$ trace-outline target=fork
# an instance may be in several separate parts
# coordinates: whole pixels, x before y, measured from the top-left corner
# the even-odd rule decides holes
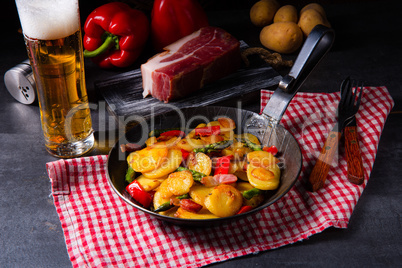
[[[348,180],[352,183],[359,185],[364,182],[364,176],[362,159],[361,154],[358,137],[356,119],[354,115],[346,126],[344,130],[345,144],[345,156],[347,163],[347,174]],[[364,87],[362,82],[358,81],[357,82],[353,81],[352,84],[356,86],[354,86],[356,92],[360,87],[361,95]],[[358,104],[355,105],[359,108]]]
[[[312,191],[316,191],[320,189],[324,186],[327,176],[334,158],[337,151],[339,142],[342,135],[342,131],[354,116],[358,110],[360,104],[362,93],[357,91],[353,92],[353,84],[348,76],[341,84],[341,98],[337,110],[338,118],[337,122],[329,134],[325,143],[321,151],[318,159],[309,177],[309,181]]]

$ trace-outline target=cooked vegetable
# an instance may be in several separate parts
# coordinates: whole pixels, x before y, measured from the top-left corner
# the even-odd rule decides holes
[[[195,171],[208,175],[211,173],[212,167],[212,162],[209,156],[201,152],[196,152],[198,153],[191,153],[188,158],[188,168]]]
[[[129,183],[131,183],[135,178],[135,172],[131,166],[129,166],[126,172],[125,180]]]
[[[188,193],[190,189],[194,182],[193,177],[190,171],[186,170],[182,171],[171,173],[167,179],[167,186],[169,191],[174,195],[183,195]]]
[[[166,158],[168,154],[168,147],[156,147],[158,148],[150,147],[143,148],[144,149],[130,153],[127,159],[128,163],[133,169],[134,171],[143,173],[150,172],[158,168],[163,162]]]
[[[269,147],[267,146],[263,147],[263,151],[269,152],[270,153],[275,156],[278,152],[278,150],[276,146],[274,145],[270,146]]]
[[[182,155],[181,150],[175,149],[170,149],[167,156],[164,160],[160,167],[149,172],[144,172],[143,174],[144,176],[152,179],[153,178],[160,178],[169,174],[176,170],[180,165],[182,161]]]
[[[226,140],[211,144],[210,144],[201,148],[194,149],[194,152],[199,153],[197,152],[208,153],[216,151],[222,150],[230,146],[233,142],[232,140]]]
[[[233,157],[233,155],[227,155],[229,156],[225,156],[217,158],[216,161],[214,175],[221,174],[228,174],[231,162],[231,160]]]
[[[148,192],[153,190],[157,188],[166,178],[166,176],[161,178],[153,179],[148,178],[143,175],[138,176],[136,179],[141,186],[142,186],[144,190]]]
[[[220,126],[207,126],[205,127],[196,128],[195,131],[195,135],[201,136],[205,136],[218,135],[221,133]]]
[[[197,171],[188,169],[188,168],[183,167],[179,167],[178,166],[177,171],[181,171],[188,170],[192,173],[193,179],[195,181],[196,181],[200,182],[203,177],[207,176],[207,175]]]
[[[221,217],[228,217],[236,214],[239,210],[242,205],[243,201],[242,195],[237,189],[232,186],[228,185],[220,185],[215,187],[212,191],[210,195],[205,198],[204,204],[207,209],[215,215]]]
[[[217,218],[219,217],[215,215],[205,208],[202,209],[196,213],[192,212],[186,210],[181,207],[180,206],[174,215],[174,216],[178,218],[191,219],[212,219]]]
[[[252,210],[253,208],[252,206],[244,205],[246,206],[242,206],[238,212],[235,214],[241,214]]]
[[[167,216],[194,219],[206,219],[229,216],[244,213],[261,204],[265,197],[264,190],[273,190],[279,186],[280,170],[277,164],[279,160],[273,155],[279,150],[274,146],[268,146],[262,147],[257,137],[250,133],[235,135],[234,131],[236,127],[234,121],[229,118],[222,117],[208,123],[199,125],[185,136],[180,130],[167,130],[152,137],[146,141],[147,146],[140,150],[130,153],[127,159],[129,166],[126,177],[129,184],[126,189],[139,202],[156,212]],[[221,140],[226,133],[230,139],[208,144],[202,139],[219,137]],[[188,141],[195,142],[197,148],[187,143]],[[218,129],[220,134],[212,133],[213,129]],[[152,164],[154,168],[147,167]]]
[[[126,188],[127,192],[137,201],[146,208],[149,208],[152,201],[152,196],[142,188],[142,186],[137,182],[139,181],[134,180],[133,182],[129,184]]]
[[[101,6],[92,11],[86,20],[84,27],[85,34],[83,38],[83,45],[85,49],[84,56],[89,57],[98,65],[103,68],[122,67],[127,67],[133,64],[137,59],[142,51],[150,33],[149,21],[145,14],[138,10],[132,8],[126,4],[121,2],[112,2]]]
[[[259,195],[260,193],[261,195],[261,190],[256,188],[252,188],[254,189],[247,190],[243,192],[242,193],[243,197],[248,200],[249,200],[255,196]]]
[[[162,51],[164,47],[176,41],[185,36],[186,36],[203,27],[208,26],[208,20],[206,14],[197,0],[155,0],[153,6],[151,17],[151,30],[153,46],[157,52]]]
[[[206,197],[211,193],[214,187],[207,187],[201,184],[196,184],[192,186],[189,193],[190,197],[197,203],[204,206],[204,202]]]

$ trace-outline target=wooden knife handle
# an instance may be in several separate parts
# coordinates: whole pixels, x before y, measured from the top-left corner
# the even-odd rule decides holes
[[[341,133],[339,132],[331,131],[329,134],[327,139],[322,149],[315,165],[309,178],[309,181],[312,191],[317,191],[325,185],[326,178],[327,176],[335,155],[338,151],[338,147],[339,141],[341,137]]]
[[[345,151],[347,163],[348,176],[348,180],[353,183],[359,185],[364,182],[364,177],[363,166],[360,148],[358,139],[357,134],[357,126],[347,126],[344,131],[345,137]]]

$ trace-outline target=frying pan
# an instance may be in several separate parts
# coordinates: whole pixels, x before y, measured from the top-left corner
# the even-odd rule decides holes
[[[291,133],[278,123],[282,117],[289,103],[311,71],[330,48],[333,42],[334,36],[333,30],[318,24],[313,30],[306,40],[290,72],[281,81],[261,115],[253,112],[236,108],[211,106],[205,107],[192,107],[179,110],[170,104],[171,111],[167,113],[153,117],[149,120],[141,120],[141,118],[134,118],[138,124],[127,132],[124,137],[120,138],[110,151],[107,164],[107,174],[109,183],[117,195],[128,204],[158,219],[179,225],[200,226],[218,224],[243,218],[255,213],[271,205],[284,196],[292,187],[300,175],[302,164],[302,155],[299,145]],[[143,207],[130,196],[125,190],[126,185],[125,174],[128,167],[126,159],[127,155],[120,150],[120,145],[128,143],[144,144],[149,132],[154,129],[179,128],[183,129],[195,128],[198,124],[213,121],[220,117],[228,117],[234,120],[236,124],[235,133],[251,133],[258,137],[263,145],[275,145],[280,152],[278,156],[281,161],[281,175],[279,188],[269,193],[262,204],[248,212],[228,217],[212,219],[183,219],[170,217],[153,212]]]

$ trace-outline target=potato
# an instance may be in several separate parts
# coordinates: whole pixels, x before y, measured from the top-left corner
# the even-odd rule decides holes
[[[146,147],[144,149],[130,153],[127,159],[129,165],[137,172],[149,172],[154,170],[158,168],[166,158],[168,154],[168,149],[165,147],[160,147],[156,148]]]
[[[153,202],[154,207],[155,209],[167,202],[171,200],[170,199],[173,195],[174,194],[170,192],[168,186],[168,181],[166,180],[165,179],[157,189],[154,195]]]
[[[210,212],[219,217],[228,217],[236,214],[242,206],[243,200],[242,194],[235,188],[229,185],[219,185],[212,190],[211,194],[206,197],[204,202],[205,206]]]
[[[188,168],[202,173],[206,175],[210,175],[212,168],[212,162],[208,155],[200,152],[195,154],[190,154],[188,158]]]
[[[301,14],[305,11],[311,9],[313,9],[320,13],[323,18],[326,18],[326,13],[324,9],[320,4],[316,3],[311,3],[309,4],[308,4],[301,9],[300,14]]]
[[[263,27],[272,23],[275,14],[279,8],[280,7],[279,3],[275,0],[260,0],[253,5],[250,10],[250,19],[253,24],[258,27]]]
[[[266,168],[255,166],[251,164],[250,163],[247,167],[247,174],[249,181],[250,184],[256,188],[260,189],[261,190],[274,190],[278,188],[280,181],[280,170],[277,164],[272,165]]]
[[[332,27],[331,26],[325,17],[324,17],[315,9],[310,8],[301,13],[298,25],[302,31],[305,36],[308,36],[312,29],[317,25],[323,25],[328,27]]]
[[[277,52],[286,54],[295,52],[298,48],[299,49],[303,42],[303,33],[300,28],[296,23],[292,22],[278,22],[264,27],[260,33],[260,40],[262,45],[269,49]]]
[[[214,188],[215,187],[207,187],[201,184],[194,184],[191,188],[189,192],[190,197],[197,203],[204,206],[204,202],[206,197],[211,193]]]
[[[217,120],[219,123],[221,127],[221,131],[225,132],[228,131],[232,130],[236,128],[236,126],[235,122],[231,118],[223,117],[222,118],[218,118]]]
[[[145,172],[142,174],[146,177],[151,179],[160,178],[167,175],[172,172],[176,170],[180,165],[182,161],[182,154],[180,150],[178,149],[170,149],[167,156],[164,160],[160,167],[149,172]]]
[[[205,145],[203,141],[198,139],[188,138],[184,138],[177,143],[177,147],[178,147],[184,150],[189,152],[194,150],[194,149],[203,147]]]
[[[260,145],[260,142],[258,138],[254,135],[250,133],[242,133],[244,134],[240,134],[236,136],[236,137],[240,139],[245,139],[246,141],[246,139],[255,144]]]
[[[151,179],[144,176],[145,175],[141,175],[137,178],[136,179],[141,186],[142,186],[145,191],[151,191],[157,188],[166,178],[166,177],[159,178],[155,179]]]
[[[205,208],[202,209],[196,213],[188,211],[179,207],[174,215],[174,216],[178,218],[193,219],[210,219],[217,218],[219,217],[213,214]]]
[[[181,171],[172,173],[168,176],[167,181],[167,187],[169,191],[175,195],[183,195],[189,192],[192,185],[193,185],[194,181],[193,177],[191,172],[187,170],[183,171]]]
[[[207,136],[201,136],[200,138],[203,142],[206,145],[214,143],[220,142],[225,140],[223,136],[219,135],[211,135]]]
[[[249,163],[257,167],[260,167],[267,168],[272,165],[278,163],[279,161],[274,155],[268,152],[264,151],[254,151],[252,152],[247,154],[247,159]]]
[[[263,194],[259,194],[255,196],[248,200],[244,198],[243,201],[243,205],[247,205],[252,207],[254,208],[256,207],[264,201],[264,197]],[[242,193],[245,191],[255,188],[254,186],[247,182],[239,182],[237,185],[237,189]]]
[[[273,20],[274,23],[279,22],[292,22],[297,23],[298,21],[298,12],[296,8],[292,5],[286,5],[279,8],[274,17]]]

